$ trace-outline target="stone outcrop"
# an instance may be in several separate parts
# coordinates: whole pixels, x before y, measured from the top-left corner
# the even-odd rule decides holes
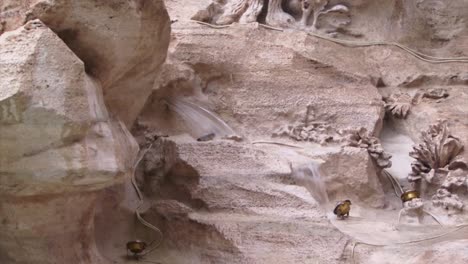
[[[174,24],[175,32],[174,52],[169,60],[191,66],[194,73],[186,77],[195,79],[185,81],[175,89],[171,86],[160,87],[153,97],[153,104],[148,104],[141,117],[143,121],[150,108],[153,112],[149,120],[164,119],[163,109],[155,107],[163,97],[185,95],[193,97],[201,92],[211,99],[208,106],[221,114],[221,118],[229,124],[240,135],[256,137],[270,137],[278,128],[303,121],[310,106],[314,108],[314,114],[310,118],[310,123],[326,118],[332,125],[331,129],[336,130],[365,128],[371,133],[379,134],[383,112],[383,105],[380,95],[364,75],[351,73],[343,67],[329,63],[342,57],[337,52],[326,59],[316,52],[319,48],[324,48],[330,43],[315,40],[303,32],[294,32],[287,38],[283,37],[282,33],[262,28],[243,27],[233,28],[221,31],[191,23],[178,22]],[[159,126],[162,135],[169,133],[166,126]],[[204,43],[203,49],[193,49],[199,43]],[[258,36],[253,39],[248,39],[252,35]],[[341,76],[336,79],[329,76]],[[293,75],[294,82],[289,81]],[[271,41],[276,42],[272,47]],[[249,49],[249,53],[242,52]],[[346,86],[342,84],[345,79]]]
[[[33,20],[17,30],[4,33],[0,38],[0,147],[0,186],[2,226],[0,230],[2,238],[0,245],[0,261],[6,263],[104,263],[95,249],[93,234],[93,213],[97,191],[122,181],[131,171],[138,147],[124,125],[110,118],[103,102],[100,83],[86,74],[84,64],[62,41],[57,35],[38,20]]]
[[[202,263],[218,260],[228,263],[266,263],[275,260],[281,263],[295,262],[305,263],[315,256],[320,255],[319,261],[337,263],[333,254],[318,254],[327,247],[332,247],[336,250],[343,251],[347,241],[346,237],[335,230],[327,221],[324,213],[305,188],[295,184],[290,177],[291,171],[288,161],[273,151],[246,143],[222,141],[199,142],[158,138],[143,161],[140,169],[142,186],[147,196],[154,200],[153,206],[144,214],[146,218],[162,227],[166,230],[165,243],[167,247],[159,251],[155,260],[164,261],[174,248],[185,251],[172,261],[183,262],[190,258]],[[321,246],[310,249],[310,244],[320,244]]]
[[[2,86],[0,93],[0,195],[2,199],[1,214],[4,225],[1,229],[0,263],[107,263],[95,247],[94,210],[101,189],[124,182],[132,172],[138,147],[128,130],[149,96],[168,49],[170,29],[170,21],[163,1],[79,1],[57,0],[50,1],[34,0],[10,1],[0,1],[1,68],[0,79]]]
[[[7,1],[2,5],[5,10],[1,15],[7,17],[7,29],[21,25],[20,21],[26,21],[32,18],[38,18],[56,33],[85,64],[87,72],[101,82],[104,95],[104,100],[110,112],[118,117],[130,128],[150,94],[161,65],[165,59],[169,43],[170,27],[170,22],[163,0],[146,1],[138,0],[118,0],[99,2],[88,0],[83,1],[61,0],[46,1],[42,0],[23,0],[21,1]]]
[[[384,203],[384,193],[382,185],[378,177],[378,170],[374,165],[374,161],[366,149],[359,148],[346,147],[340,152],[318,156],[325,161],[320,167],[331,201],[337,201],[350,199],[356,203],[362,203],[375,208],[383,207]],[[343,167],[349,168],[343,171]]]
[[[296,29],[352,38],[361,36],[370,40],[397,40],[435,56],[461,56],[463,52],[460,46],[451,50],[421,39],[414,40],[406,37],[428,32],[427,19],[430,1],[422,1],[418,4],[401,1],[331,1],[321,8],[315,8],[315,3],[307,10],[291,0],[280,6],[277,1],[205,1],[189,4],[178,1],[167,2],[172,17],[179,20],[173,24],[173,43],[165,73],[138,119],[138,124],[159,135],[168,135],[174,142],[173,148],[182,153],[184,175],[192,176],[186,182],[168,172],[164,178],[159,170],[148,173],[154,195],[166,188],[170,177],[185,197],[154,198],[157,202],[147,215],[171,232],[167,247],[157,253],[162,254],[175,249],[196,247],[194,256],[203,257],[201,261],[242,262],[267,263],[260,253],[257,260],[249,257],[253,251],[264,252],[255,245],[263,245],[263,239],[284,236],[264,247],[275,250],[277,244],[290,238],[272,226],[280,222],[277,214],[287,206],[306,208],[312,215],[321,213],[286,196],[278,200],[277,192],[271,192],[271,182],[296,184],[294,172],[301,163],[294,160],[292,152],[299,152],[306,156],[323,160],[320,169],[331,201],[350,198],[363,216],[368,207],[386,208],[382,215],[401,208],[401,202],[392,189],[383,186],[377,172],[391,165],[391,156],[383,148],[379,139],[385,107],[382,97],[386,99],[388,113],[393,111],[400,119],[388,114],[388,118],[415,140],[421,128],[439,116],[433,110],[425,112],[427,106],[448,105],[450,100],[462,108],[464,75],[459,69],[463,64],[429,64],[393,47],[350,48],[314,38],[305,32],[289,30]],[[190,127],[184,126],[185,119],[162,102],[166,98],[182,98],[193,101],[217,115],[245,139],[240,144],[216,139],[197,143]],[[271,165],[280,161],[265,161],[266,167],[248,178],[253,184],[239,183],[249,174],[244,171],[257,171],[257,162],[264,162],[253,151],[249,142],[277,160],[291,162],[291,171],[280,172],[271,169]],[[329,13],[331,18],[339,15],[347,21],[339,31],[328,26],[325,14],[314,24],[312,13],[306,27],[302,23],[308,11],[333,9],[335,5],[341,12]],[[202,242],[200,247],[188,237],[179,235],[184,230],[204,230],[204,235],[216,238],[219,246]],[[271,224],[261,223],[269,232],[260,236],[244,235],[259,223],[259,218]],[[296,262],[304,261],[297,253],[302,247],[286,252]],[[437,34],[445,31],[437,18],[430,30]],[[346,147],[349,137],[359,132],[363,127],[366,132],[352,140],[353,147]],[[444,13],[458,17],[464,12],[442,8]],[[451,118],[460,120],[464,110],[450,110],[445,113],[457,113]],[[255,23],[279,26],[285,31],[271,30]],[[208,26],[186,21],[195,14],[193,19],[214,25]],[[454,129],[461,132],[464,125],[457,121]],[[422,223],[436,223],[426,214]],[[417,210],[430,210],[419,202]],[[351,217],[350,227],[361,221]],[[283,260],[284,254],[276,254],[276,260]],[[448,91],[430,92],[437,87]],[[462,33],[453,31],[454,40]],[[294,209],[288,215],[300,215]],[[428,118],[419,124],[422,115]],[[179,256],[181,263],[188,256]],[[251,251],[245,250],[247,244],[251,246]],[[252,211],[259,215],[252,219]],[[302,241],[302,236],[292,232]],[[310,220],[314,217],[301,215]],[[212,253],[204,255],[199,251]]]

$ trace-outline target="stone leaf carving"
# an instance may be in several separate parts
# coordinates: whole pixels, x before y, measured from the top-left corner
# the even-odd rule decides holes
[[[384,98],[385,103],[384,105],[386,112],[397,118],[399,118],[406,119],[412,107],[413,103],[413,97],[406,93],[395,93],[388,96],[390,97]]]
[[[416,160],[412,164],[412,171],[408,176],[408,181],[416,182],[422,179],[432,185],[439,186],[436,192],[432,197],[432,202],[434,206],[438,206],[450,209],[462,210],[464,207],[464,202],[455,192],[461,189],[468,190],[468,175],[466,162],[458,158],[459,154],[463,151],[463,145],[460,140],[452,135],[449,130],[447,121],[444,120],[430,126],[428,130],[421,133],[421,143],[413,146],[413,150],[409,155]]]
[[[420,139],[421,143],[413,146],[413,150],[408,155],[416,160],[412,164],[412,171],[407,178],[411,181],[416,181],[425,178],[429,183],[436,182],[433,177],[438,175],[440,176],[435,178],[441,178],[444,174],[442,169],[454,161],[456,156],[462,152],[463,146],[460,140],[452,135],[449,131],[447,121],[439,121],[437,124],[431,125],[427,131],[423,131]]]
[[[329,0],[289,0],[285,1],[279,0],[268,0],[266,10],[265,23],[272,26],[317,30],[322,19],[327,23],[327,33],[331,33],[347,26],[351,21],[349,17],[349,10],[347,6],[340,4],[328,6]],[[261,0],[230,0],[226,1],[214,0],[206,9],[198,11],[192,18],[194,20],[221,25],[228,25],[236,22],[243,23],[261,22],[259,16],[263,9],[265,1]],[[327,21],[327,17],[333,17]]]
[[[323,145],[332,142],[334,139],[333,135],[330,135],[332,132],[331,126],[325,123],[321,123],[317,122],[318,123],[313,123],[307,126],[302,123],[295,125],[288,125],[279,129],[273,133],[273,137],[282,137],[286,136],[297,141],[305,141],[319,143]]]
[[[328,143],[340,141],[341,139],[340,135],[336,131],[328,122],[332,117],[328,116],[317,116],[311,105],[308,105],[306,109],[305,115],[304,119],[301,120],[292,125],[287,125],[276,130],[272,135],[274,137],[288,137],[294,140],[299,141],[305,141],[319,143],[323,145]]]
[[[358,131],[350,134],[348,138],[348,145],[354,147],[366,148],[369,154],[374,160],[378,166],[383,169],[391,167],[392,163],[390,159],[391,159],[392,155],[384,151],[379,139],[377,137],[371,136],[365,128],[362,128]]]

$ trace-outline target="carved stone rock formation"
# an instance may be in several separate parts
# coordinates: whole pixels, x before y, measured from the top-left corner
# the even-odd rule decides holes
[[[330,125],[323,123],[312,123],[307,126],[302,123],[295,125],[288,125],[279,129],[272,134],[273,137],[288,137],[294,140],[299,141],[305,141],[318,143],[322,145],[329,143],[334,142],[334,132]]]
[[[325,115],[317,116],[312,106],[308,105],[306,109],[304,118],[299,121],[298,120],[296,125],[288,125],[280,128],[271,135],[274,137],[288,137],[294,140],[299,141],[305,141],[318,143],[322,145],[329,143],[341,141],[341,137],[336,131],[329,123],[331,119],[330,115]]]
[[[149,222],[160,218],[161,225],[166,226],[165,241],[193,254],[198,263],[206,263],[213,259],[226,259],[230,264],[234,258],[242,263],[265,262],[273,256],[280,262],[293,261],[299,263],[307,262],[308,256],[301,253],[309,247],[309,242],[319,241],[324,245],[318,247],[324,250],[327,245],[336,248],[343,247],[347,239],[327,222],[322,222],[325,217],[314,212],[318,204],[308,193],[306,188],[277,180],[284,176],[291,174],[290,164],[281,156],[246,143],[237,143],[225,141],[212,141],[201,143],[195,142],[176,142],[166,139],[158,139],[142,163],[141,170],[144,177],[144,187],[146,195],[156,200],[148,214]],[[271,248],[271,239],[279,240],[282,248],[291,254],[261,250],[265,246]],[[331,255],[321,254],[320,261],[332,261]],[[360,166],[352,171],[362,173],[369,169],[364,166]],[[353,186],[361,187],[366,183],[352,181]],[[321,230],[321,235],[312,235],[312,230]],[[307,243],[290,243],[298,238]],[[313,221],[322,221],[315,229]],[[308,231],[298,229],[299,226],[306,226]],[[331,163],[326,166],[333,166],[336,173],[336,167]],[[284,233],[284,228],[288,228],[289,232]],[[261,232],[262,238],[257,237]]]
[[[347,147],[343,147],[341,152],[327,154],[316,156],[326,162],[320,165],[320,170],[324,179],[327,190],[331,201],[336,201],[348,199],[357,203],[363,203],[374,208],[381,208],[385,205],[384,191],[381,183],[378,178],[379,169],[375,166],[374,159],[369,154],[367,150],[363,148]],[[367,176],[362,177],[363,174]],[[342,168],[348,168],[345,170]]]
[[[442,207],[448,209],[453,208],[458,210],[462,210],[464,206],[464,204],[461,200],[457,194],[453,194],[448,190],[444,188],[442,188],[437,190],[436,194],[433,195],[432,200],[433,205],[436,206]]]
[[[440,178],[436,175],[443,175],[443,169],[447,166],[462,152],[463,148],[462,142],[451,134],[448,128],[448,121],[439,121],[437,124],[431,125],[429,129],[421,133],[420,143],[414,146],[413,147],[413,151],[408,154],[416,160],[411,164],[412,171],[408,177],[409,181],[417,181],[423,178],[430,183],[437,182],[441,183]]]
[[[419,198],[416,198],[409,201],[405,202],[404,201],[403,207],[400,212],[399,214],[399,218],[404,217],[406,218],[406,222],[408,223],[419,224],[421,223],[421,217],[422,217],[424,213],[423,209],[424,205],[423,200]]]
[[[354,147],[364,148],[368,150],[369,154],[374,160],[379,168],[383,169],[391,167],[392,165],[391,159],[392,155],[384,151],[379,138],[370,135],[366,129],[363,128],[358,131],[348,134],[348,145]]]
[[[330,5],[328,0],[270,0],[266,1],[262,0],[232,0],[224,1],[214,0],[206,9],[198,11],[191,19],[220,25],[228,25],[236,22],[245,23],[259,22],[259,17],[263,7],[266,11],[265,21],[267,25],[289,28],[295,28],[316,30],[320,27],[326,28],[326,33],[332,33],[344,28],[351,22],[348,7],[342,4]],[[266,2],[267,8],[264,8]]]
[[[120,182],[131,172],[137,149],[135,141],[123,124],[111,118],[104,105],[100,83],[86,74],[84,65],[56,34],[37,19],[16,30],[4,33],[0,38],[0,212],[3,223],[0,227],[0,263],[69,263],[73,264],[106,263],[97,250],[94,241],[94,212],[97,191]]]
[[[384,98],[385,104],[385,108],[386,112],[397,118],[400,118],[405,119],[408,115],[410,112],[411,108],[413,104],[413,97],[406,93],[395,93],[388,96],[390,97]]]
[[[169,18],[162,0],[145,1],[137,0],[88,1],[52,0],[0,0],[0,148],[0,237],[0,263],[68,263],[72,264],[109,263],[98,251],[95,241],[95,209],[102,189],[121,183],[132,173],[137,147],[132,136],[127,129],[133,122],[151,92],[160,66],[165,59],[169,42],[170,26]],[[110,219],[105,216],[100,217],[108,225]]]
[[[7,17],[6,30],[15,29],[31,18],[38,18],[58,35],[77,56],[85,63],[87,72],[101,82],[104,95],[104,100],[110,112],[120,118],[128,127],[132,125],[151,92],[160,67],[165,60],[169,43],[170,29],[170,20],[162,0],[143,1],[139,0],[117,0],[98,2],[91,0],[74,1],[70,0],[8,0],[0,2],[0,17]]]
[[[440,206],[444,208],[453,208],[458,210],[462,210],[466,204],[459,197],[455,192],[460,192],[465,193],[468,189],[468,171],[461,169],[457,169],[455,170],[450,170],[440,188],[434,196],[432,197],[432,201],[435,206]]]
[[[423,97],[431,99],[439,99],[446,98],[449,96],[449,92],[445,89],[441,88],[433,88],[435,89],[430,89],[426,91],[424,91]]]
[[[438,188],[435,194],[432,195],[432,202],[434,206],[450,209],[462,210],[465,204],[462,198],[455,193],[459,192],[464,193],[468,190],[468,175],[467,164],[461,160],[456,159],[463,150],[462,142],[451,134],[449,130],[447,121],[440,121],[436,124],[431,126],[428,131],[422,132],[421,141],[418,145],[413,146],[413,151],[409,153],[415,160],[412,164],[412,171],[408,176],[408,181],[417,182],[423,180],[433,186]]]

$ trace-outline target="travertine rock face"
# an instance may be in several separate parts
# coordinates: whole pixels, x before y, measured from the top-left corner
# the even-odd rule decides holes
[[[169,63],[164,66],[165,73],[139,118],[138,125],[158,135],[168,135],[172,141],[170,153],[177,152],[181,161],[173,171],[147,166],[145,187],[151,186],[147,194],[157,201],[147,216],[168,231],[167,245],[157,253],[161,256],[182,248],[195,253],[191,255],[177,254],[179,263],[192,258],[200,262],[269,263],[262,253],[269,248],[278,263],[310,263],[303,255],[309,254],[320,263],[356,262],[365,263],[370,251],[378,250],[362,246],[351,260],[348,253],[337,249],[336,259],[328,254],[324,257],[313,250],[334,247],[335,229],[328,230],[331,239],[319,239],[324,223],[320,220],[310,225],[305,223],[323,214],[318,208],[310,207],[308,198],[317,201],[313,194],[302,193],[293,173],[304,160],[297,160],[295,155],[324,160],[319,167],[331,202],[350,198],[353,203],[350,220],[341,224],[358,234],[368,234],[367,240],[383,243],[392,238],[401,204],[397,182],[394,191],[386,178],[378,177],[379,171],[392,165],[392,157],[383,147],[379,139],[386,102],[388,120],[392,120],[399,132],[406,132],[415,142],[421,131],[440,117],[451,117],[454,131],[463,135],[466,126],[463,121],[466,79],[464,64],[430,64],[394,47],[378,46],[350,48],[315,38],[305,32],[327,33],[350,40],[397,40],[435,56],[453,57],[466,55],[458,42],[462,40],[465,10],[462,1],[454,1],[453,5],[462,8],[455,10],[435,1],[331,1],[321,9],[313,6],[309,11],[334,9],[350,21],[339,30],[327,26],[324,15],[315,24],[312,13],[304,26],[304,1],[257,1],[199,1],[195,4],[174,0],[167,2],[172,17],[180,20],[173,24],[173,38]],[[242,142],[223,141],[216,137],[210,141],[200,142],[183,134],[193,134],[176,111],[163,101],[168,98],[185,98],[217,114],[243,138]],[[394,232],[398,242],[429,236],[427,229],[416,235],[404,230]],[[449,43],[442,43],[422,36],[430,32],[439,36],[444,32],[451,35]],[[418,213],[425,211],[440,215],[424,205],[427,199],[413,200]],[[367,134],[354,139],[355,144],[346,147],[346,137],[366,130]],[[202,239],[195,241],[181,231],[212,238],[215,244]],[[402,260],[406,261],[422,251],[417,244]],[[456,28],[443,27],[444,20],[458,17]],[[406,246],[397,246],[388,242],[387,252],[404,251]],[[187,20],[192,17],[196,20],[229,27],[205,26]],[[284,31],[266,29],[253,21],[281,27]],[[302,232],[315,239],[310,240],[297,233],[296,222],[305,227]],[[435,19],[429,10],[431,5],[445,15]],[[290,170],[279,170],[274,164],[290,162]],[[438,224],[428,214],[424,213],[423,223]],[[163,193],[165,189],[185,194],[179,197]],[[279,215],[287,216],[292,224],[285,224]],[[285,240],[295,245],[295,250],[284,245]],[[383,259],[376,258],[366,263],[379,263]],[[285,254],[277,253],[278,245],[284,249]],[[409,186],[403,178],[399,182],[405,187]],[[302,243],[311,245],[303,252]],[[290,187],[288,195],[284,194],[285,186]],[[308,234],[309,227],[319,231]],[[158,261],[175,260],[155,257]],[[458,107],[451,110],[449,103]],[[159,159],[158,164],[169,164]],[[454,173],[454,184],[459,184]]]
[[[4,33],[0,37],[0,209],[1,226],[0,263],[103,263],[94,245],[93,221],[96,191],[122,181],[131,171],[138,147],[124,125],[110,118],[103,103],[100,84],[85,73],[84,65],[56,34],[38,20],[33,20],[17,30]]]
[[[291,169],[287,161],[271,149],[253,146],[249,144],[225,141],[199,142],[165,139],[160,138],[154,143],[149,155],[142,161],[141,173],[144,191],[154,202],[152,207],[145,213],[145,217],[165,230],[165,249],[159,251],[154,260],[171,263],[183,263],[190,259],[198,263],[222,262],[231,263],[306,263],[313,259],[321,262],[340,263],[338,257],[330,252],[335,251],[343,251],[348,239],[337,231],[327,222],[325,213],[304,187],[298,186],[290,179]],[[173,247],[184,252],[173,255]]]
[[[0,215],[3,225],[0,229],[0,263],[106,263],[96,249],[94,238],[94,211],[98,191],[108,186],[123,182],[133,169],[137,146],[127,129],[143,106],[152,88],[161,64],[165,59],[169,41],[170,23],[163,1],[125,1],[121,0],[107,1],[30,0],[14,1],[0,1],[1,68],[0,77],[0,191],[1,200]]]
[[[2,69],[0,79],[2,85],[0,106],[1,110],[1,170],[3,174],[1,187],[3,193],[22,195],[60,193],[66,191],[89,190],[89,186],[104,187],[123,177],[124,173],[132,166],[135,145],[127,131],[117,122],[111,120],[103,103],[100,84],[85,73],[83,64],[54,33],[36,19],[17,31],[5,33],[1,38],[2,44],[0,63]],[[131,150],[128,155],[124,152]]]
[[[405,264],[421,264],[419,263],[435,264],[443,262],[450,261],[450,263],[459,264],[466,263],[468,260],[468,252],[465,250],[468,245],[468,240],[463,239],[456,241],[448,241],[435,244],[434,246],[419,254],[406,261]]]
[[[105,102],[110,112],[120,118],[127,126],[131,126],[150,93],[161,64],[164,62],[169,42],[170,26],[169,18],[163,0],[144,1],[140,0],[84,1],[60,0],[47,1],[37,0],[23,0],[21,1],[7,1],[2,5],[3,9],[2,16],[7,18],[7,29],[21,25],[20,21],[37,17],[56,33],[85,64],[88,73],[100,80],[103,89]]]
[[[125,242],[136,238],[149,242],[159,238],[135,220],[133,213],[137,202],[131,182],[106,190],[96,222],[98,229],[94,230],[94,211],[99,189],[118,183],[132,171],[136,147],[126,129],[134,123],[133,130],[143,148],[151,146],[136,172],[147,202],[141,209],[143,218],[162,229],[165,237],[160,248],[145,256],[146,260],[164,263],[427,263],[444,261],[453,256],[462,260],[467,229],[456,229],[446,225],[466,222],[467,152],[458,147],[457,156],[438,170],[446,172],[434,189],[428,188],[422,197],[405,203],[405,221],[427,226],[394,226],[401,204],[398,195],[398,181],[394,189],[379,173],[392,164],[392,157],[383,147],[378,135],[385,128],[384,116],[395,125],[395,131],[408,134],[416,143],[420,133],[440,119],[447,119],[452,133],[464,145],[468,140],[468,126],[466,122],[468,73],[463,63],[431,64],[392,46],[347,47],[314,37],[313,33],[354,41],[397,41],[433,56],[466,58],[467,22],[468,6],[464,0],[442,1],[364,0],[248,0],[198,1],[166,0],[172,17],[179,20],[173,27],[170,60],[162,68],[162,76],[157,75],[169,45],[169,20],[162,0],[81,0],[3,0],[0,4],[0,263],[106,263],[101,254],[111,261],[124,262]],[[351,217],[342,221],[335,219],[330,203],[346,199],[352,199]],[[444,144],[429,145],[418,158],[430,162],[443,156]],[[225,125],[232,127],[235,135],[223,138],[214,128]],[[422,243],[405,242],[447,233],[442,237]],[[422,171],[427,179],[437,179],[436,170]],[[443,227],[435,227],[437,220],[429,215],[442,216]],[[191,18],[219,26],[196,24]],[[368,243],[354,247],[353,240]],[[109,116],[124,120],[123,125]],[[32,21],[16,32],[27,21]]]
[[[325,180],[328,192],[332,201],[337,201],[349,199],[357,203],[360,201],[372,207],[378,208],[384,205],[383,189],[378,177],[378,170],[374,165],[371,157],[365,149],[346,147],[341,152],[329,154],[319,157],[326,161],[320,167]],[[348,168],[348,170],[344,170],[341,168]]]
[[[242,135],[256,137],[270,137],[279,128],[289,124],[293,125],[304,120],[309,107],[313,107],[313,114],[308,115],[310,124],[324,120],[329,122],[332,130],[357,130],[364,126],[371,134],[380,132],[383,107],[380,95],[365,75],[348,72],[343,62],[335,65],[332,61],[343,60],[338,51],[325,58],[316,51],[326,47],[329,43],[318,41],[300,32],[284,34],[262,28],[240,27],[221,31],[185,22],[179,22],[173,25],[176,29],[174,47],[175,51],[171,59],[191,66],[195,76],[191,75],[186,76],[197,80],[186,80],[192,85],[191,90],[187,89],[174,96],[186,95],[192,96],[200,92],[211,99],[210,108],[216,110],[226,122]],[[153,99],[154,104],[159,104],[162,97],[173,96],[168,91],[182,88],[177,84],[181,81],[175,81],[176,86],[160,87]],[[151,112],[153,120],[166,113],[161,110]],[[195,49],[202,42],[203,48]],[[158,126],[163,130],[168,126]],[[167,133],[172,131],[161,131]],[[148,113],[144,112],[143,117]]]
[[[32,18],[29,11],[29,6],[41,0],[4,0],[0,2],[0,35],[4,32],[14,30],[20,27],[27,22],[27,20]]]

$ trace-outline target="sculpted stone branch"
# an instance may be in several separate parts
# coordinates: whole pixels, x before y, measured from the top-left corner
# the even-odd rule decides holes
[[[369,154],[374,160],[379,168],[383,169],[391,167],[392,165],[391,159],[392,155],[384,151],[380,141],[377,137],[370,135],[366,129],[363,128],[358,131],[349,135],[348,141],[348,145],[354,147],[366,148],[368,150]]]
[[[266,1],[260,0],[230,0],[226,1],[214,0],[207,8],[197,12],[192,18],[194,20],[221,25],[228,25],[236,22],[241,23],[263,22],[260,17],[261,12],[265,12],[265,23],[272,26],[287,28],[294,28],[314,31],[320,29],[319,24],[322,24],[321,18],[324,18],[323,24],[326,24],[326,33],[333,33],[347,26],[351,21],[349,17],[349,8],[341,4],[329,6],[329,0],[270,0]],[[332,19],[327,20],[326,17],[332,17]]]

